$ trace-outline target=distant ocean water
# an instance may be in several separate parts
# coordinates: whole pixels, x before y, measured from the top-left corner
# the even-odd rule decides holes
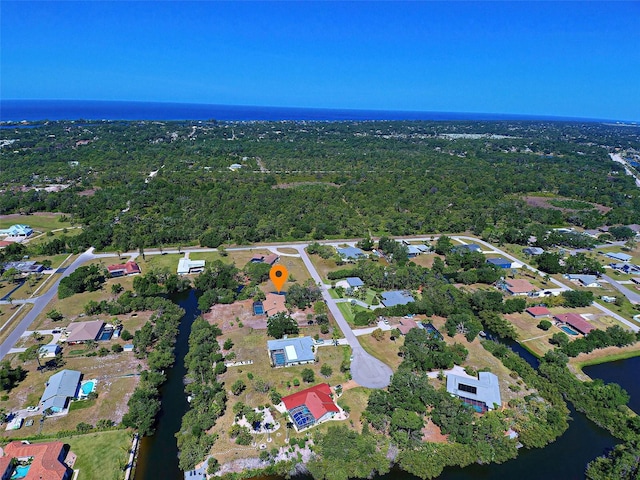
[[[298,120],[320,121],[371,120],[524,120],[577,121],[598,121],[600,120],[562,117],[484,113],[367,110],[329,109],[224,105],[202,104],[141,102],[111,101],[37,100],[0,100],[0,121],[79,120],[215,120],[223,121]]]

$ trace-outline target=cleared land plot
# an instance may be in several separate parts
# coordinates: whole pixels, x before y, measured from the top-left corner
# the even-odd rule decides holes
[[[124,478],[123,470],[129,459],[129,449],[131,448],[132,436],[131,432],[127,430],[117,430],[63,438],[61,440],[70,445],[71,449],[78,457],[73,468],[80,471],[79,479],[102,479],[107,480]]]
[[[163,272],[176,273],[178,265],[179,259],[184,257],[184,254],[168,254],[164,255],[162,254],[158,255],[154,254],[155,255],[145,255],[146,259],[142,256],[138,256],[135,261],[140,267],[142,274],[152,271]],[[112,260],[110,262],[115,264],[129,260],[129,256],[123,256],[120,260],[116,257]]]
[[[336,271],[342,269],[349,268],[349,264],[339,266],[334,259],[324,259],[316,254],[309,254],[309,258],[316,269],[318,273],[325,283],[332,283],[327,277],[329,272]]]
[[[65,214],[59,213],[37,212],[29,215],[13,214],[0,216],[0,229],[7,228],[15,224],[24,224],[28,225],[33,229],[37,231],[48,231],[63,228],[68,228],[72,226],[70,221],[61,222],[60,218]]]
[[[384,336],[382,340],[379,341],[375,339],[370,335],[364,335],[357,338],[365,351],[384,363],[389,365],[395,372],[403,359],[399,354],[400,348],[404,343],[404,337],[397,338],[394,342],[390,338],[390,332],[384,332]]]
[[[434,253],[426,253],[410,259],[410,261],[420,266],[428,268],[432,268],[434,261],[436,257],[441,258],[444,262],[444,256],[439,255]]]

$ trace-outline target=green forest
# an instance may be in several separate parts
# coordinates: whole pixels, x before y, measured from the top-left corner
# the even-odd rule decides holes
[[[124,250],[199,243],[208,246],[282,240],[302,240],[470,231],[492,241],[522,242],[532,235],[543,237],[547,227],[571,224],[591,229],[601,225],[640,223],[640,196],[633,182],[607,155],[616,149],[640,148],[637,130],[593,123],[532,122],[214,122],[57,122],[34,124],[2,124],[2,139],[16,140],[0,149],[0,214],[60,211],[85,228],[80,235],[56,239],[49,251],[77,251],[91,245],[99,249]],[[533,202],[530,196],[548,197],[550,202]],[[242,166],[234,172],[228,168],[234,163]]]

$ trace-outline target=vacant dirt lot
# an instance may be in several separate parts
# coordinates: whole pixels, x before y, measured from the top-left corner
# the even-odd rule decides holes
[[[546,197],[530,196],[526,196],[523,198],[529,206],[558,210],[560,210],[564,212],[569,211],[575,211],[572,209],[557,207],[548,202],[552,200],[572,200],[567,198],[559,197]],[[594,204],[590,204],[602,214],[605,214],[612,209],[603,205],[592,203]]]

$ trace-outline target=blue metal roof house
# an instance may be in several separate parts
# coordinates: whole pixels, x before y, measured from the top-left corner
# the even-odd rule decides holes
[[[360,258],[364,258],[368,255],[364,251],[358,248],[349,246],[344,248],[336,248],[337,252],[342,259],[347,260],[356,260]]]
[[[6,229],[0,229],[0,235],[6,235],[14,237],[28,237],[33,233],[33,229],[27,225],[20,224],[16,224]]]
[[[447,384],[446,388],[447,392],[458,397],[465,403],[471,406],[480,413],[499,408],[502,406],[498,377],[494,374],[489,372],[479,372],[479,379],[464,377],[453,374],[447,374]]]
[[[348,277],[347,276],[346,281],[350,288],[358,288],[364,286],[364,282],[358,277]]]
[[[511,268],[512,263],[510,260],[502,258],[487,258],[486,262],[494,265],[497,267],[506,269]]]
[[[267,343],[269,354],[272,366],[277,367],[284,367],[311,363],[315,363],[314,343],[312,337],[306,337],[288,338],[276,340],[269,340]]]
[[[397,291],[389,291],[381,293],[382,302],[385,307],[392,307],[398,305],[405,305],[415,301],[411,294],[406,291],[395,290]]]
[[[78,392],[81,376],[81,372],[72,370],[65,369],[51,376],[47,384],[44,392],[41,398],[40,403],[43,411],[49,408],[55,413],[59,413],[65,409],[70,398],[75,398]]]
[[[633,257],[630,255],[622,253],[611,252],[604,254],[608,257],[621,262],[630,262],[630,261]]]

